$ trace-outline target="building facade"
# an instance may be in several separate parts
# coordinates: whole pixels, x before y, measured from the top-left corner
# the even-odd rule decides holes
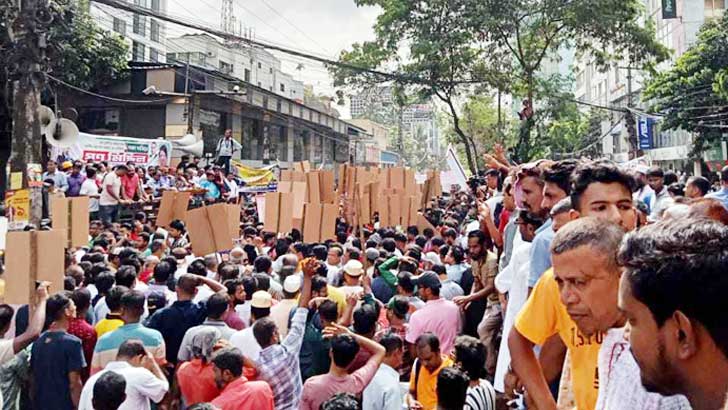
[[[226,44],[207,34],[190,34],[167,39],[168,48],[167,61],[182,64],[190,63],[196,66],[219,71],[276,94],[302,103],[304,99],[304,84],[300,81],[295,80],[292,75],[283,72],[281,68],[282,64],[275,56],[265,50],[237,44]]]
[[[592,61],[578,60],[575,64],[575,95],[578,100],[587,103],[610,106],[615,108],[634,107],[635,125],[637,134],[642,135],[640,144],[647,162],[669,169],[693,171],[693,164],[689,163],[688,156],[691,148],[692,134],[681,130],[662,130],[658,118],[639,113],[645,109],[640,98],[645,81],[644,73],[633,67],[629,67],[626,61],[615,64],[606,71],[599,70]],[[696,42],[699,29],[707,20],[722,16],[726,8],[726,0],[674,0],[665,4],[674,4],[676,18],[664,18],[662,0],[645,0],[646,15],[654,24],[658,41],[673,51],[671,59],[661,64],[658,69],[667,69]],[[635,152],[630,145],[628,126],[622,113],[612,112],[607,120],[602,122],[603,137],[600,143],[602,155],[619,162],[625,162],[631,159],[630,154]],[[646,126],[648,119],[651,126]]]
[[[437,122],[435,105],[431,102],[407,105],[400,111],[396,104],[392,86],[380,86],[363,91],[351,97],[351,115],[353,119],[367,119],[381,124],[392,129],[397,129],[401,120],[404,134],[412,137],[426,145],[427,151],[434,156],[441,155],[440,132]]]
[[[167,24],[160,20],[121,10],[94,2],[91,2],[89,10],[91,15],[101,28],[118,34],[129,44],[129,60],[134,61],[158,62],[165,63],[167,51]],[[149,8],[155,11],[166,13],[168,0],[134,0],[135,4],[139,6]]]
[[[309,160],[315,167],[333,168],[337,164],[348,162],[352,158],[351,141],[366,133],[363,129],[299,103],[220,72],[192,65],[189,76],[185,72],[186,65],[173,64],[131,63],[131,77],[102,91],[103,95],[115,96],[117,100],[99,99],[90,95],[67,91],[58,97],[62,106],[73,106],[79,113],[77,123],[81,131],[101,135],[117,135],[140,138],[162,138],[174,140],[186,135],[189,130],[204,142],[204,154],[211,157],[214,153],[217,142],[226,129],[232,129],[234,139],[241,143],[243,149],[234,156],[247,165],[256,167],[277,163],[283,168],[290,167],[293,162]],[[142,91],[152,86],[157,90],[155,94],[147,95]],[[124,103],[125,98],[135,100],[134,104]],[[183,154],[175,150],[174,157]],[[150,101],[144,105],[138,101]]]

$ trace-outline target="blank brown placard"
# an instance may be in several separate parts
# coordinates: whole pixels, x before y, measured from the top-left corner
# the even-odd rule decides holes
[[[51,282],[51,294],[63,290],[64,272],[64,230],[35,231],[36,239],[36,272],[31,272],[31,232],[8,232],[6,246],[5,295],[4,302],[10,304],[29,304],[31,292],[35,289],[35,281],[46,281]]]

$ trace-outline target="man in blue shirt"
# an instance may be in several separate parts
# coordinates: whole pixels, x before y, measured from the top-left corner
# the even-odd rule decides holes
[[[38,410],[51,408],[61,410],[72,410],[78,407],[82,386],[81,371],[86,365],[81,340],[75,336],[69,334],[67,330],[70,320],[76,316],[76,308],[74,303],[68,296],[66,291],[52,295],[46,302],[46,318],[51,324],[48,331],[44,332],[32,346],[30,364],[32,371],[34,408]]]
[[[68,183],[66,174],[62,172],[57,169],[57,164],[54,160],[49,160],[47,164],[47,170],[42,176],[42,180],[44,181],[47,179],[53,179],[55,187],[59,190],[64,193],[68,190]]]
[[[169,363],[177,363],[179,349],[185,334],[187,330],[204,322],[207,316],[206,300],[196,304],[192,302],[198,291],[198,286],[207,285],[214,293],[227,291],[226,287],[215,281],[206,277],[203,264],[202,272],[188,273],[181,276],[176,284],[177,301],[171,305],[156,312],[149,319],[147,327],[158,330],[164,338],[166,346],[166,358]]]
[[[728,208],[728,165],[722,168],[720,175],[721,185],[721,190],[709,194],[704,197],[707,198],[716,199],[722,202],[725,207]]]
[[[524,207],[532,214],[541,218],[547,218],[551,208],[571,193],[571,175],[578,164],[577,160],[564,160],[555,163],[547,164],[541,164],[535,167],[523,169],[519,179],[524,196]],[[531,261],[529,277],[529,288],[533,287],[544,272],[551,267],[551,259],[550,246],[554,236],[554,232],[552,228],[552,220],[549,218],[536,232],[530,252]],[[538,186],[543,190],[537,195]]]

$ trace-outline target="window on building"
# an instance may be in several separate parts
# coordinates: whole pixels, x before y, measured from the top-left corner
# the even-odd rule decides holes
[[[280,90],[281,92],[285,92],[285,84],[281,83],[280,86]]]
[[[159,42],[160,36],[160,25],[158,21],[152,19],[150,22],[150,39],[155,42]]]
[[[261,82],[258,82],[257,85],[258,87],[262,87],[262,86]]]
[[[145,61],[145,56],[146,48],[144,44],[134,41],[132,47],[132,60],[135,61]]]
[[[151,9],[155,11],[160,11],[160,0],[151,0]]]
[[[269,73],[272,74],[273,74],[273,68],[271,68],[273,67],[269,68]]]
[[[137,14],[134,14],[133,19],[133,33],[142,36],[146,35],[145,34],[145,24],[146,22],[145,17],[141,16]]]
[[[159,57],[160,55],[158,50],[153,48],[150,48],[150,61],[155,62],[159,62]]]
[[[244,81],[246,82],[250,82],[251,80],[251,74],[250,70],[246,68],[244,71]]]
[[[615,72],[615,83],[616,85],[620,85],[621,83],[620,68],[616,64],[614,68]]]
[[[220,61],[219,64],[219,70],[224,73],[228,74],[232,73],[233,69],[233,65],[225,62],[224,61]]]
[[[262,63],[260,62],[258,62],[258,69],[262,69]]]
[[[127,35],[126,34],[126,21],[123,20],[115,17],[113,19],[113,30],[123,36]]]

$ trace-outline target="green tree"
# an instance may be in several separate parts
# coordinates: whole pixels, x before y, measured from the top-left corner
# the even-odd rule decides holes
[[[605,67],[612,61],[626,60],[632,65],[639,64],[647,68],[668,58],[668,50],[655,40],[653,23],[650,18],[643,19],[642,0],[513,0],[506,2],[499,0],[474,1],[470,22],[472,29],[480,32],[485,40],[492,42],[509,51],[514,63],[514,70],[516,95],[524,96],[538,109],[538,101],[547,96],[540,93],[538,74],[547,58],[556,58],[555,51],[565,48],[574,48],[578,54],[591,56],[599,67]],[[524,161],[533,157],[532,149],[534,145],[532,130],[537,122],[533,119],[524,122],[515,150],[518,159]]]
[[[699,32],[697,42],[686,51],[675,63],[671,69],[656,75],[648,82],[644,95],[645,100],[650,104],[651,111],[664,113],[662,129],[681,129],[695,133],[697,137],[693,142],[693,155],[696,156],[720,138],[722,133],[728,129],[728,54],[728,13],[723,18],[706,22]]]
[[[508,58],[497,58],[504,55],[495,45],[482,42],[478,33],[473,31],[466,22],[473,17],[468,15],[475,0],[354,0],[358,6],[380,6],[383,11],[378,17],[374,29],[377,37],[375,41],[354,44],[351,49],[341,54],[340,61],[353,66],[374,70],[383,67],[393,68],[399,75],[394,76],[373,74],[350,68],[330,67],[337,87],[360,89],[370,87],[374,84],[389,83],[405,89],[407,94],[414,95],[423,100],[433,98],[441,102],[450,114],[453,130],[464,150],[469,168],[474,173],[477,169],[477,150],[472,136],[467,134],[461,121],[459,106],[460,99],[472,92],[475,83],[505,88],[508,83]]]
[[[88,6],[82,2],[57,2],[62,17],[60,21],[54,22],[49,34],[49,43],[52,47],[51,70],[52,75],[66,82],[81,88],[91,90],[97,90],[127,76],[129,46],[119,35],[102,29],[94,21],[88,12]]]

